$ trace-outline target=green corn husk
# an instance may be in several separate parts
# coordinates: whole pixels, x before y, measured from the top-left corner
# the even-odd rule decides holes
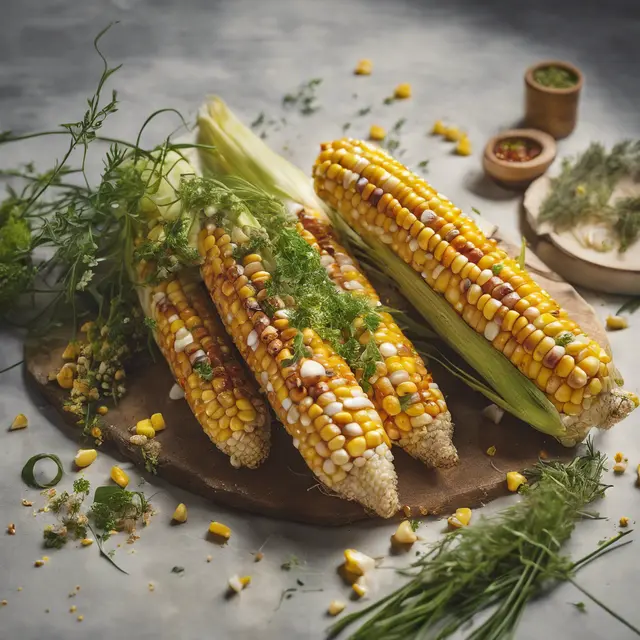
[[[200,149],[200,158],[206,171],[239,176],[279,198],[283,198],[326,213],[338,229],[363,256],[365,261],[375,264],[376,269],[395,284],[407,299],[447,344],[451,346],[484,380],[478,379],[453,364],[430,344],[429,353],[452,373],[473,389],[482,393],[494,403],[544,433],[561,438],[566,432],[558,412],[542,392],[487,341],[466,324],[441,296],[432,290],[413,269],[375,238],[362,238],[350,229],[335,212],[328,209],[315,193],[310,180],[302,171],[274,152],[248,128],[239,121],[222,100],[214,97],[200,109],[198,120],[198,142],[209,145],[209,149]]]

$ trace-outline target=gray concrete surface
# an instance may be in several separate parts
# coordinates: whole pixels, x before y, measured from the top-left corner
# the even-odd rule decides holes
[[[390,126],[400,117],[408,118],[402,141],[409,164],[430,158],[429,179],[462,207],[474,206],[503,227],[517,234],[519,197],[483,180],[480,168],[481,146],[492,133],[519,120],[522,106],[522,72],[531,62],[548,57],[566,58],[580,65],[587,78],[576,134],[559,145],[560,155],[575,153],[596,138],[609,144],[623,137],[640,137],[638,64],[640,60],[640,6],[635,0],[602,2],[400,1],[300,2],[104,0],[100,2],[4,0],[0,42],[0,129],[23,131],[46,128],[79,117],[98,76],[100,63],[91,51],[91,39],[109,20],[121,20],[103,42],[111,62],[125,64],[114,80],[122,103],[107,132],[130,139],[151,110],[172,105],[192,115],[206,92],[218,92],[247,119],[263,111],[279,115],[282,95],[310,77],[324,78],[319,94],[322,110],[308,120],[292,114],[287,129],[269,136],[276,150],[288,145],[290,157],[308,171],[321,141],[339,136],[342,123],[351,121],[353,134],[364,135],[372,122]],[[115,555],[131,575],[118,574],[93,548],[53,551],[49,564],[36,570],[32,562],[41,555],[42,527],[52,519],[19,505],[23,496],[41,505],[44,499],[21,484],[19,472],[25,460],[39,451],[56,452],[69,470],[77,445],[55,428],[59,416],[25,385],[21,368],[0,377],[0,425],[7,425],[17,412],[27,413],[32,424],[20,434],[0,430],[0,597],[9,603],[0,609],[0,640],[113,639],[321,638],[329,620],[323,614],[330,599],[350,597],[335,571],[345,547],[355,547],[374,556],[386,555],[392,526],[369,523],[338,529],[310,528],[224,510],[153,479],[143,487],[159,511],[134,548],[123,545]],[[630,632],[590,602],[584,615],[569,604],[586,598],[567,584],[528,607],[516,638],[627,638]],[[640,627],[638,605],[640,543],[636,542],[585,569],[578,578],[585,587]],[[567,551],[580,556],[616,531],[619,516],[639,517],[640,493],[630,472],[619,478],[607,477],[614,486],[600,507],[607,520],[579,523]],[[611,335],[614,354],[631,390],[639,392],[640,315],[633,317],[630,330]],[[424,135],[439,116],[466,127],[476,150],[470,158],[453,157],[448,146]],[[640,462],[637,414],[595,441],[608,454],[623,450],[634,467]],[[43,167],[59,149],[57,141],[42,139],[20,146],[2,147],[1,168],[36,158]],[[21,358],[22,332],[3,329],[0,340],[0,368]],[[229,544],[221,549],[204,538],[211,518],[228,523],[234,531]],[[252,574],[252,586],[231,602],[222,597],[229,574]],[[382,100],[401,80],[413,83],[414,99],[383,107]],[[106,481],[113,458],[104,452],[86,474],[95,485]],[[153,143],[176,125],[171,118],[159,118],[148,128],[146,140]],[[621,300],[584,292],[603,319]],[[376,70],[371,78],[354,78],[350,72],[360,56],[373,58]],[[189,523],[176,529],[168,526],[170,515],[180,500],[190,507]],[[393,571],[380,569],[378,595],[401,583]],[[420,530],[426,540],[436,539],[444,527],[434,520]],[[306,563],[289,573],[279,567],[293,553]],[[297,577],[305,585],[279,605],[282,590],[296,585]],[[488,515],[513,501],[505,498],[481,510]],[[355,110],[373,103],[372,114],[358,120]],[[252,553],[264,544],[264,561],[254,565]],[[3,534],[7,523],[16,522],[17,536]],[[400,566],[406,559],[386,559],[385,566]],[[182,577],[170,572],[175,565],[186,567]],[[140,475],[126,464],[135,486]],[[82,588],[74,599],[67,597],[77,584]]]

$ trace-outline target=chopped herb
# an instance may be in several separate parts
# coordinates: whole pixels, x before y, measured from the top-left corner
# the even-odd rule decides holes
[[[138,491],[133,492],[125,490],[118,486],[108,485],[97,488],[94,495],[94,501],[91,507],[90,513],[96,527],[103,532],[99,539],[103,541],[108,539],[112,530],[125,530],[131,534],[139,520],[146,524],[152,510],[151,506],[142,492]]]
[[[406,411],[411,404],[412,397],[411,393],[403,396],[399,397],[399,401],[402,412]]]
[[[184,573],[185,569],[184,567],[180,566],[175,566],[171,569],[171,573],[177,574],[181,574]]]
[[[151,449],[145,446],[141,447],[141,455],[143,459],[145,468],[146,471],[154,475],[157,473],[157,468],[159,461],[157,453],[155,449]]]
[[[357,112],[357,116],[364,116],[371,112],[372,108],[371,106],[370,106],[359,109]]]
[[[286,107],[297,107],[301,115],[310,115],[314,113],[320,108],[317,104],[316,89],[322,83],[322,79],[318,78],[314,78],[299,87],[298,92],[286,94],[283,98],[283,105]]]
[[[296,582],[298,586],[304,586],[304,582],[300,579],[298,579],[300,578],[296,579]]]
[[[575,335],[569,331],[565,331],[558,334],[555,338],[556,345],[564,347],[571,343],[575,339]]]
[[[351,123],[349,122],[347,122],[343,124],[342,128],[342,132],[344,133],[351,128]]]
[[[406,122],[406,118],[400,118],[400,119],[396,121],[391,130],[393,132],[399,133],[401,129],[404,125]]]
[[[289,571],[293,568],[300,566],[302,563],[298,557],[294,555],[291,555],[288,560],[281,564],[281,569],[285,571]]]
[[[213,370],[211,365],[209,361],[203,361],[197,363],[193,366],[193,370],[198,374],[201,379],[207,381],[211,381],[213,377]]]
[[[495,263],[491,268],[493,275],[496,276],[501,272],[504,267],[505,266],[501,263]]]
[[[420,161],[417,166],[419,170],[425,171],[428,167],[428,165],[430,161],[427,159]]]
[[[304,340],[302,332],[299,331],[295,336],[293,340],[293,350],[292,357],[287,359],[282,362],[283,366],[288,367],[297,362],[304,357],[308,357],[309,352],[308,348],[304,344]]]
[[[632,298],[623,304],[617,311],[615,315],[620,315],[624,313],[634,313],[640,306],[640,297]]]
[[[586,606],[584,602],[580,601],[575,603],[569,603],[571,604],[578,610],[583,613],[587,612]]]
[[[385,105],[389,105],[395,102],[395,100],[396,100],[394,96],[387,96],[383,101],[383,102]]]
[[[482,215],[480,211],[475,207],[471,207],[471,211],[477,215],[480,216]]]
[[[415,532],[417,531],[421,524],[421,521],[420,521],[416,519],[413,519],[409,521],[412,531]]]
[[[261,112],[257,117],[251,124],[251,128],[256,128],[260,126],[264,123],[265,119],[265,113]]]
[[[156,330],[157,328],[157,321],[154,319],[147,316],[144,319],[144,324],[148,329],[152,330]]]
[[[566,89],[575,86],[578,81],[578,77],[572,70],[556,65],[551,65],[534,70],[533,79],[539,84],[548,87],[559,89]]]

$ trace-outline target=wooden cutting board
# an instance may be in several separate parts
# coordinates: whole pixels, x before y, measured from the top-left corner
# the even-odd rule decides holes
[[[138,364],[127,379],[128,394],[105,418],[105,446],[112,446],[124,457],[143,466],[139,448],[129,444],[129,427],[155,412],[162,412],[168,427],[156,436],[163,446],[157,474],[176,485],[227,506],[263,515],[312,524],[341,525],[371,517],[361,506],[325,494],[309,471],[282,426],[274,419],[272,448],[269,459],[257,470],[233,469],[227,458],[212,445],[183,400],[171,401],[168,396],[174,380],[163,360]],[[489,402],[434,364],[431,368],[438,383],[445,393],[456,427],[454,441],[460,454],[460,464],[451,470],[429,470],[399,449],[394,449],[401,504],[408,506],[413,518],[425,514],[446,514],[459,507],[476,507],[506,493],[505,472],[531,467],[542,449],[553,457],[569,457],[572,453],[554,441],[507,414],[498,426],[481,416],[481,411]],[[47,373],[61,366],[66,334],[27,341],[25,357],[28,373],[45,397],[60,410],[67,393],[48,380]],[[526,264],[538,280],[603,346],[607,344],[606,336],[593,310],[577,293],[529,253]],[[71,414],[61,411],[70,429],[82,437]],[[486,449],[494,445],[497,451],[493,459],[486,455]],[[514,256],[519,248],[506,245]]]

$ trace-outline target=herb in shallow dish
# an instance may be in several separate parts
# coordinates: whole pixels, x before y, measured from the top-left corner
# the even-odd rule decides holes
[[[546,87],[557,89],[567,89],[576,85],[578,81],[578,76],[572,71],[564,67],[557,65],[550,65],[536,69],[533,73],[533,77],[536,83]]]

